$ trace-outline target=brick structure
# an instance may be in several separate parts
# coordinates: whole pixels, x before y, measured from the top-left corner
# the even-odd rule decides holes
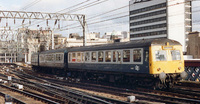
[[[189,32],[188,39],[189,39],[188,44],[187,51],[187,55],[194,55],[192,56],[196,59],[200,59],[200,32],[191,32],[190,34]]]

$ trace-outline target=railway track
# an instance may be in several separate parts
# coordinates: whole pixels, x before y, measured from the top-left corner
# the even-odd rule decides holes
[[[112,87],[99,85],[86,83],[76,83],[59,80],[53,79],[41,78],[39,79],[44,80],[52,83],[50,84],[56,86],[61,87],[65,86],[76,87],[82,89],[91,90],[100,92],[104,92],[116,95],[125,97],[128,96],[136,96],[136,98],[140,100],[145,101],[164,103],[200,103],[200,99],[192,97],[193,96],[198,96],[194,94],[196,93],[190,94],[190,96],[187,95],[186,92],[179,92],[180,94],[176,93],[178,92],[173,92],[172,90],[167,92],[165,91],[150,90],[144,89],[134,89],[136,90],[125,89]],[[32,75],[28,75],[30,79],[31,76]]]
[[[16,104],[27,104],[25,102],[21,100],[9,95],[12,99],[12,102]],[[2,96],[5,100],[5,96],[9,94],[6,94],[2,92],[0,92],[0,96]],[[5,102],[0,102],[3,103]]]
[[[43,89],[50,88],[60,92],[69,93],[64,91],[67,88],[75,87],[79,89],[89,90],[92,91],[108,93],[119,96],[123,97],[132,96],[136,96],[137,99],[140,99],[135,103],[153,103],[157,102],[160,103],[200,103],[200,97],[199,99],[200,92],[190,89],[191,90],[187,90],[183,88],[181,88],[176,87],[176,89],[172,89],[167,91],[162,91],[146,89],[139,88],[135,89],[129,89],[113,87],[95,84],[87,83],[77,83],[72,81],[56,80],[58,79],[40,77],[34,74],[34,73],[30,75],[31,74],[24,73],[12,72],[24,80],[18,81],[19,82],[24,84],[29,87],[26,88],[28,88],[36,90],[46,92],[40,89]],[[118,103],[113,99],[106,100],[100,96],[98,96],[87,93],[87,94],[96,98],[103,99],[103,101],[107,101],[108,103],[112,102],[113,103]],[[40,85],[37,83],[28,81],[29,79],[34,80],[37,82],[38,82],[49,83],[47,84]],[[55,93],[50,96],[55,96],[57,92],[53,92]],[[183,87],[184,84],[182,84],[178,86],[181,87]],[[123,101],[119,104],[124,103],[129,103],[127,102],[123,102]],[[44,88],[40,87],[43,86]],[[77,100],[80,101],[81,99]],[[60,97],[58,96],[57,96],[58,98]],[[34,86],[37,85],[39,86]]]
[[[13,92],[16,92],[27,97],[34,98],[34,100],[32,100],[32,101],[36,100],[34,101],[39,101],[43,103],[60,104],[56,102],[42,97],[40,96],[34,95],[34,94],[19,90],[5,85],[1,84],[0,83],[0,87],[6,89],[7,89]],[[25,103],[23,104],[27,104],[21,100],[15,99],[18,100],[20,102]]]
[[[30,89],[34,89],[38,91],[44,92],[45,94],[49,94],[50,96],[54,96],[58,99],[66,99],[64,100],[68,102],[79,103],[84,103],[107,104],[117,103],[117,104],[121,103],[119,104],[128,104],[130,103],[118,100],[102,97],[98,96],[99,97],[89,95],[79,91],[71,89],[67,89],[65,88],[52,85],[47,84],[43,84],[34,82],[29,82],[31,81],[25,80],[26,79],[28,78],[22,75],[19,75],[19,76],[24,79],[22,80],[18,79],[13,79],[14,82],[15,80],[15,82],[23,84],[25,86]],[[15,74],[17,74],[16,72]],[[34,78],[36,78],[35,76]],[[39,79],[38,77],[37,79]],[[30,79],[30,76],[29,77]]]

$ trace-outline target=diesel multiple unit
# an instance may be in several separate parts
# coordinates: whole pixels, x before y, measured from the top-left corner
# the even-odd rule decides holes
[[[127,42],[93,46],[77,47],[62,49],[45,51],[40,53],[36,53],[32,55],[32,65],[35,70],[40,71],[47,72],[55,74],[60,74],[71,77],[78,78],[94,80],[101,80],[110,82],[121,83],[127,83],[133,85],[138,84],[136,85],[155,86],[159,88],[167,87],[171,87],[175,81],[179,80],[181,75],[184,78],[186,75],[184,71],[184,62],[182,52],[182,46],[177,41],[166,39],[150,39],[148,40],[143,40],[133,41]]]

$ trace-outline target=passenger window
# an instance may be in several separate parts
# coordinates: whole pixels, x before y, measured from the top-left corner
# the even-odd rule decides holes
[[[101,52],[98,52],[98,62],[103,62],[103,55],[104,55],[103,51],[99,51]]]
[[[179,50],[171,50],[172,60],[181,60],[181,55]]]
[[[119,51],[117,51],[118,57],[118,62],[122,61],[121,60],[121,52]]]
[[[81,53],[82,57],[82,62],[84,62],[84,53]]]
[[[133,62],[141,62],[142,50],[140,49],[137,49],[133,50]]]
[[[40,55],[39,60],[40,58],[41,63],[42,62],[45,60],[45,56],[44,55]]]
[[[92,62],[95,62],[96,60],[96,52],[92,52]]]
[[[113,52],[113,62],[116,62],[116,53],[118,52],[114,51]]]
[[[54,55],[48,54],[46,56],[46,61],[52,61],[53,59],[52,55],[53,56]]]
[[[124,50],[123,53],[123,62],[130,62],[130,50]]]
[[[81,62],[81,53],[77,53],[77,62]]]
[[[85,55],[85,61],[88,62],[90,61],[90,56],[89,52],[86,52]]]
[[[56,61],[61,61],[61,54],[56,54]]]
[[[164,50],[157,50],[159,51],[155,51],[156,61],[166,61],[167,60],[166,55],[167,57],[167,52]]]
[[[76,54],[74,53],[72,53],[72,62],[76,62]]]
[[[111,62],[111,51],[106,51],[105,54],[105,61],[107,62]]]

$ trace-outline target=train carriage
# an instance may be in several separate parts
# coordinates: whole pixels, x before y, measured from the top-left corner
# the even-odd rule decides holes
[[[81,47],[75,48],[70,49],[68,53],[68,68],[70,69],[89,70],[101,71],[122,72],[141,73],[149,73],[148,67],[148,59],[149,54],[146,53],[150,52],[148,50],[148,46],[142,45],[138,41],[138,44],[134,44],[125,43],[123,44],[119,43],[96,46]]]
[[[45,70],[46,72],[57,73],[57,71],[60,71],[67,68],[67,51],[64,47],[64,49],[52,50],[41,52],[39,55],[39,67],[45,67],[42,69],[39,70]]]
[[[39,62],[38,58],[39,59],[38,55],[40,54],[38,53],[33,53],[31,56],[31,64],[34,68],[38,67],[39,63],[38,60]]]
[[[95,79],[103,78],[113,82],[119,81],[123,82],[132,83],[136,82],[141,84],[146,84],[145,79],[147,83],[149,82],[158,83],[159,87],[168,87],[173,84],[175,80],[179,79],[181,72],[185,73],[184,70],[184,63],[181,44],[176,41],[167,39],[148,39],[150,40],[129,41],[131,42],[118,43],[94,46],[71,48],[68,53],[68,69],[75,73],[72,74],[77,74],[77,76],[84,76],[76,73],[82,72],[80,73],[89,76],[96,77]]]

